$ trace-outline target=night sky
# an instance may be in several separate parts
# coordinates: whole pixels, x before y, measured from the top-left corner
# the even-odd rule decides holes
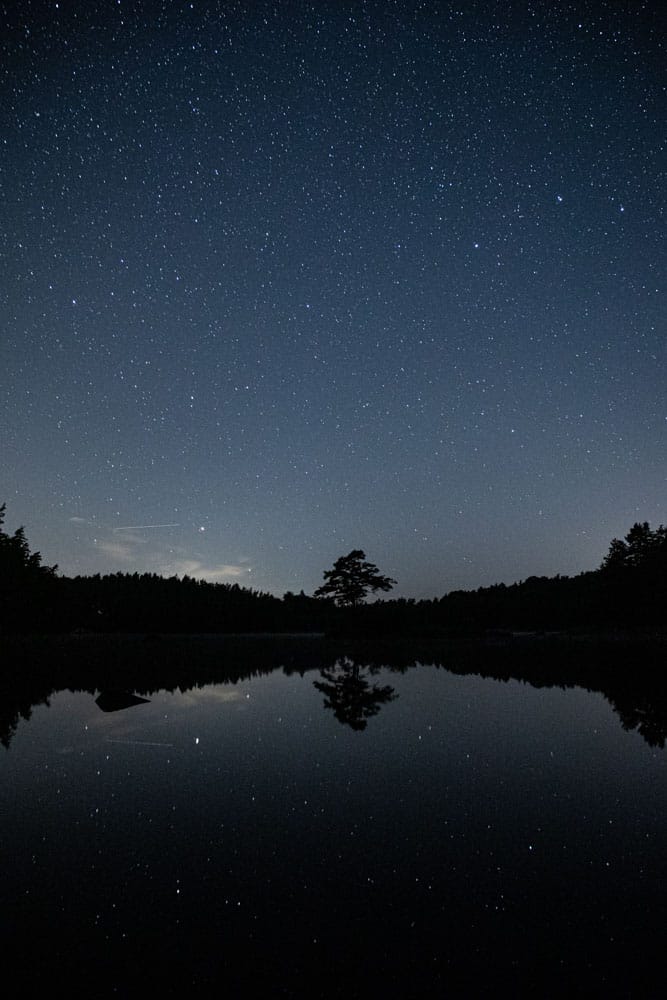
[[[357,547],[398,583],[394,595],[423,597],[536,575],[572,574],[598,566],[612,540],[638,521],[667,522],[667,356],[660,288],[665,271],[664,228],[665,37],[659,2],[332,2],[124,2],[126,0],[1,3],[0,502],[7,502],[6,529],[24,525],[30,545],[66,574],[144,570],[239,583],[275,593],[315,589],[335,558]]]

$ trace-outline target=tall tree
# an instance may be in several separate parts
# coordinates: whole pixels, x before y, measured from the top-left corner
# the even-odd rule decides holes
[[[6,505],[2,504],[0,508],[0,573],[4,584],[11,584],[28,579],[54,575],[57,567],[50,567],[42,565],[40,552],[31,553],[25,534],[24,527],[19,527],[11,536],[1,529],[4,522]]]
[[[3,503],[0,507],[0,631],[40,630],[53,616],[53,601],[57,567],[42,566],[40,553],[30,551],[23,527],[19,527],[12,535],[3,530],[5,507]]]
[[[667,528],[661,524],[657,529],[652,530],[648,522],[636,522],[622,541],[616,538],[611,541],[609,551],[602,564],[602,569],[641,568],[655,567],[659,564],[664,566],[667,559]]]
[[[361,550],[352,550],[347,556],[343,556],[336,560],[332,569],[323,573],[325,581],[315,592],[315,597],[332,597],[339,606],[355,607],[361,603],[369,592],[388,591],[395,585],[396,581],[380,574],[376,566],[366,560],[365,553]]]

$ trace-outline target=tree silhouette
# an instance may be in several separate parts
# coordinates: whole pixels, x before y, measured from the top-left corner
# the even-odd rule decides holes
[[[361,550],[352,550],[347,556],[343,556],[336,560],[332,569],[323,573],[325,581],[315,592],[315,597],[333,597],[337,605],[342,606],[354,607],[362,603],[368,592],[389,591],[397,581],[381,575],[375,565],[366,561],[365,553]]]
[[[19,527],[12,536],[2,530],[6,506],[4,502],[0,507],[0,574],[5,585],[39,577],[54,575],[57,567],[42,566],[40,552],[31,553],[25,534],[24,527]]]
[[[605,616],[616,625],[633,626],[652,623],[663,624],[665,604],[667,600],[667,528],[662,525],[652,530],[648,522],[636,522],[622,540],[614,538],[601,567],[600,582],[604,588]]]
[[[3,530],[5,503],[0,508],[0,631],[20,631],[31,628],[44,627],[51,614],[53,591],[56,582],[56,566],[43,566],[39,552],[31,553],[23,527],[19,527],[12,536]]]
[[[667,562],[667,528],[661,524],[657,529],[652,530],[648,522],[636,522],[622,541],[616,538],[611,541],[609,551],[602,564],[602,569],[620,569],[653,567],[659,563],[663,565]]]

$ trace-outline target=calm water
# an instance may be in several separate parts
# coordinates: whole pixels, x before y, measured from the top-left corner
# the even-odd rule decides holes
[[[160,691],[145,703],[103,712],[91,694],[60,692],[19,724],[7,750],[0,748],[0,798],[2,865],[2,933],[7,969],[16,965],[26,988],[33,981],[88,995],[126,994],[154,989],[176,995],[248,994],[256,987],[265,995],[428,996],[451,986],[458,996],[505,987],[520,992],[657,996],[665,926],[665,818],[667,814],[667,753],[622,728],[605,698],[581,690],[535,689],[513,680],[505,684],[422,665],[406,673],[337,671],[271,675],[172,694]]]

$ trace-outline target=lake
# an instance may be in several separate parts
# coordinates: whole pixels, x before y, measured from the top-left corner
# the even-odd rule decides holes
[[[662,980],[666,884],[667,754],[635,730],[627,731],[603,693],[455,673],[425,662],[409,669],[366,668],[343,656],[319,669],[269,669],[236,680],[165,690],[123,692],[58,690],[15,722],[0,753],[2,924],[6,976],[15,968],[24,988],[55,985],[75,995],[126,995],[155,988],[163,995],[261,994],[265,996],[429,996],[448,989],[465,996],[498,989],[519,993],[653,996]]]

